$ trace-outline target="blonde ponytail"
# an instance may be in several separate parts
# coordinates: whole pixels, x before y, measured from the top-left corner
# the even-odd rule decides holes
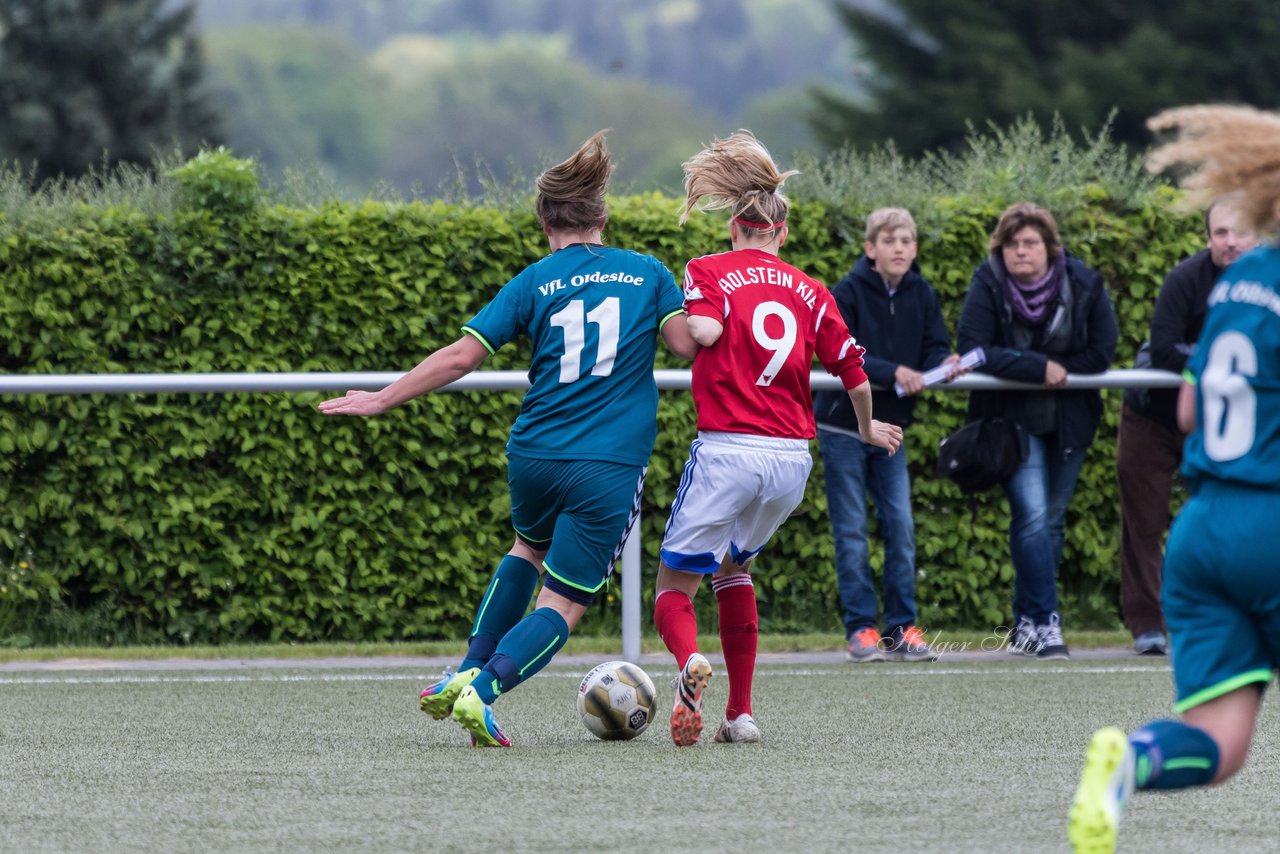
[[[1280,221],[1280,115],[1243,106],[1199,105],[1167,110],[1151,118],[1147,124],[1153,132],[1175,131],[1175,138],[1157,147],[1148,157],[1146,164],[1149,171],[1157,173],[1179,164],[1191,165],[1193,169],[1181,182],[1190,192],[1187,207],[1202,207],[1218,197],[1233,195],[1231,206],[1239,213],[1242,225],[1269,233],[1275,232]]]
[[[683,164],[686,199],[679,221],[684,223],[694,208],[703,211],[730,209],[734,222],[747,231],[770,235],[786,223],[790,202],[779,190],[787,178],[798,173],[794,170],[781,173],[767,150],[750,131],[741,130],[724,139],[717,139]]]

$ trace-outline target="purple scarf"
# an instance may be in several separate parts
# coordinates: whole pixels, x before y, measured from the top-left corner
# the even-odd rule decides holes
[[[1021,283],[1008,274],[1002,259],[998,255],[992,256],[1002,280],[1002,290],[1015,316],[1026,326],[1038,326],[1046,320],[1060,294],[1065,270],[1065,254],[1060,250],[1043,277],[1031,283]]]

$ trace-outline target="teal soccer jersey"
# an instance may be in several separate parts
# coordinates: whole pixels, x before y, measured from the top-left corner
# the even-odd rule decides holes
[[[531,337],[530,386],[510,435],[507,452],[541,459],[596,460],[643,466],[648,462],[656,436],[657,389],[652,375],[657,334],[664,322],[682,311],[683,296],[669,271],[656,259],[633,251],[595,245],[576,244],[564,248],[529,266],[504,286],[497,296],[462,328],[493,352],[523,333]]]
[[[1280,663],[1280,577],[1276,573],[1275,546],[1268,526],[1280,513],[1280,292],[1280,250],[1267,246],[1247,254],[1225,271],[1211,292],[1205,324],[1187,370],[1197,378],[1197,430],[1186,440],[1183,472],[1193,491],[1173,525],[1167,545],[1161,592],[1163,611],[1170,633],[1178,712],[1182,712],[1250,684],[1268,684]]]
[[[1273,490],[1280,489],[1280,358],[1280,297],[1275,284],[1280,281],[1280,249],[1269,245],[1246,254],[1224,272],[1209,296],[1209,311],[1188,371],[1197,378],[1197,430],[1187,439],[1183,472],[1190,482],[1210,479]]]

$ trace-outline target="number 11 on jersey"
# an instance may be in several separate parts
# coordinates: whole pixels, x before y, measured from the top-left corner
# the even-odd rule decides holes
[[[608,297],[589,312],[585,312],[585,300],[574,299],[561,310],[550,316],[550,325],[562,328],[564,336],[564,353],[560,359],[559,383],[571,383],[580,379],[582,354],[585,344],[587,323],[594,323],[598,328],[598,339],[596,361],[590,372],[591,376],[610,376],[617,353],[620,322],[620,301],[618,297]]]

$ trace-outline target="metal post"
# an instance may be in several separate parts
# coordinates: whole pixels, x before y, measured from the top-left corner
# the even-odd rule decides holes
[[[640,528],[640,520],[637,518],[623,547],[622,559],[622,658],[628,661],[638,664],[641,654],[641,625],[642,603]]]

